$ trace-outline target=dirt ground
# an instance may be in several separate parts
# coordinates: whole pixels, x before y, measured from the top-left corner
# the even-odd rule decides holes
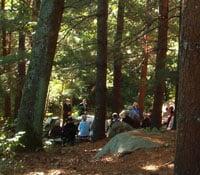
[[[173,170],[174,164],[173,164],[175,149],[175,131],[166,131],[162,133],[158,134],[152,134],[150,135],[145,132],[141,131],[138,135],[163,144],[163,146],[156,148],[145,150],[141,149],[136,151],[132,153],[121,156],[113,155],[109,155],[99,160],[94,160],[94,156],[98,150],[104,146],[108,140],[106,139],[94,143],[90,142],[86,142],[78,143],[73,146],[67,146],[63,147],[60,145],[54,146],[53,148],[38,152],[34,153],[24,153],[19,155],[17,159],[23,166],[15,171],[15,175],[173,175]]]

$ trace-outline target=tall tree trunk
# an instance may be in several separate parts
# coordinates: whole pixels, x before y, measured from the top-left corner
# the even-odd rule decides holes
[[[147,68],[149,55],[148,46],[147,35],[145,35],[144,38],[145,41],[143,53],[144,57],[141,67],[141,74],[139,88],[139,93],[138,102],[141,113],[143,113],[144,109],[144,102],[147,89]]]
[[[41,5],[41,9],[40,14],[35,36],[34,37],[34,43],[32,51],[32,56],[28,70],[27,77],[24,86],[21,103],[18,115],[18,131],[26,131],[21,141],[28,149],[35,149],[42,146],[42,126],[44,113],[45,103],[52,66],[55,53],[57,40],[63,11],[64,7],[64,0],[43,0]]]
[[[113,92],[113,112],[115,112],[119,113],[122,109],[122,97],[121,93],[122,75],[121,69],[122,67],[122,61],[121,63],[122,58],[122,54],[121,47],[122,39],[124,24],[124,17],[125,1],[123,0],[119,0],[118,3],[118,7],[117,24],[116,33],[115,35],[113,55],[114,63],[114,69]]]
[[[200,51],[199,53],[200,44],[199,40],[200,36],[200,25],[199,21],[200,15],[200,1],[191,0],[189,1],[183,0],[182,3],[181,35],[180,42],[181,46],[179,64],[179,81],[178,102],[177,125],[178,129],[177,136],[176,150],[175,163],[175,175],[200,175],[200,144],[199,140],[200,136],[200,104],[199,106],[200,98],[200,66],[199,62],[200,58]]]
[[[10,73],[10,65],[7,65],[3,68],[7,71],[5,72],[8,72],[7,77],[7,84],[8,88],[5,90],[4,99],[4,117],[7,118],[11,116],[12,115],[11,112],[11,88],[10,90],[11,86]],[[11,51],[11,33],[9,33],[7,32],[5,27],[3,25],[2,27],[2,55],[5,56],[9,55]],[[5,0],[1,0],[1,9],[3,13],[3,17],[4,19],[5,4]]]
[[[157,55],[156,61],[155,76],[155,80],[154,97],[153,108],[152,117],[153,115],[152,122],[152,127],[155,127],[160,128],[161,124],[162,106],[164,97],[165,83],[165,67],[167,48],[167,41],[168,21],[169,1],[170,0],[160,0],[159,3],[159,19],[158,36]]]
[[[34,1],[30,1],[29,4],[32,10],[32,19],[34,22],[38,22],[38,18],[40,10],[41,0],[32,0]],[[33,45],[33,37],[34,37],[32,33],[34,32],[29,32],[28,35],[29,41],[31,48]]]
[[[3,68],[6,70],[7,74],[7,89],[5,90],[4,107],[4,115],[6,118],[11,116],[12,114],[11,97],[11,90],[12,88],[11,83],[12,79],[11,70],[11,66],[9,65],[7,65]],[[11,44],[12,38],[12,34],[10,31],[9,33],[5,32],[6,38],[5,47],[2,48],[4,48],[3,52],[3,56],[6,56],[10,54],[11,52]]]
[[[106,84],[107,64],[107,27],[108,7],[108,0],[98,0],[97,19],[97,53],[96,64],[97,68],[96,83],[96,90],[95,103],[96,107],[95,112],[95,117],[93,127],[93,139],[96,140],[105,137],[105,127],[106,107]]]
[[[138,102],[141,113],[143,113],[144,109],[144,105],[145,97],[147,89],[147,70],[149,55],[149,43],[148,45],[149,36],[150,35],[146,34],[143,39],[143,52],[144,58],[141,67],[141,74],[139,87],[139,91]],[[150,27],[152,18],[150,12],[151,14],[151,0],[147,0],[146,3],[146,21],[145,19],[146,26],[146,30],[148,31]]]
[[[22,94],[22,91],[25,79],[26,71],[26,62],[25,60],[21,60],[18,64],[17,66],[18,70],[17,79],[17,87],[15,101],[14,115],[15,117],[17,116],[20,105],[21,98]],[[25,51],[25,33],[22,31],[20,31],[19,34],[19,46],[18,50],[19,56],[23,59]]]
[[[179,4],[180,4],[179,13],[179,46],[178,61],[177,68],[177,72],[179,71],[179,67],[181,56],[181,42],[180,37],[181,39],[180,35],[181,37],[181,26],[182,12],[181,14],[182,10],[182,1],[180,1]],[[178,105],[178,99],[179,85],[178,86],[179,79],[179,75],[176,80],[176,84],[175,99],[175,107],[179,106]],[[173,128],[171,129],[176,129],[177,127],[177,118],[178,112],[177,108],[176,108],[174,116],[174,121]]]

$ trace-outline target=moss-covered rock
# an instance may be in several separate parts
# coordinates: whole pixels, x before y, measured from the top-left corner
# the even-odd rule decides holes
[[[112,138],[102,149],[101,151],[96,154],[95,158],[98,159],[107,154],[123,154],[132,152],[138,149],[144,148],[144,149],[148,148],[152,148],[157,147],[162,145],[157,143],[156,143],[146,139],[139,136],[135,136],[129,132],[123,132],[125,133],[121,133]]]

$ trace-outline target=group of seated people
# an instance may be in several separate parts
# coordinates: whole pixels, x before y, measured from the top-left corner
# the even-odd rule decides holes
[[[151,127],[152,125],[152,110],[148,111],[150,112],[145,114],[141,114],[138,103],[136,102],[134,102],[132,107],[128,110],[124,110],[118,115],[117,113],[113,113],[112,116],[111,121],[111,125],[116,122],[122,121],[128,124],[134,128],[138,128],[143,127],[141,128]],[[174,107],[172,106],[170,106],[166,108],[166,112],[162,115],[162,125],[166,126],[167,130],[169,130],[173,129],[174,123]]]
[[[54,127],[49,131],[49,137],[54,138],[61,138],[63,144],[68,143],[71,145],[74,145],[76,137],[76,136],[81,140],[85,140],[89,138],[90,134],[90,123],[86,121],[87,117],[86,115],[82,115],[82,120],[77,124],[75,124],[74,120],[72,117],[68,117],[65,121],[64,125],[61,128],[59,120],[56,122]]]
[[[82,119],[78,124],[75,124],[74,119],[70,116],[66,117],[64,121],[64,124],[61,128],[59,120],[56,122],[54,127],[50,130],[49,135],[52,139],[58,137],[62,138],[63,144],[68,143],[73,145],[75,142],[76,137],[81,140],[87,140],[90,138],[91,134],[91,128],[92,122],[87,121],[87,116],[88,115],[85,114],[81,115]],[[113,113],[111,119],[111,121],[109,127],[110,128],[114,123],[119,122],[124,122],[128,124],[134,128],[137,128],[144,127],[142,128],[151,127],[152,110],[147,115],[142,115],[137,102],[134,102],[132,107],[128,110],[124,110],[120,113]],[[165,110],[167,110],[165,114],[163,115],[167,115],[163,118],[162,124],[167,126],[168,130],[172,129],[174,121],[174,109],[171,105],[170,107]]]
[[[112,114],[111,125],[116,122],[120,121],[124,122],[128,124],[134,128],[138,128],[142,126],[143,124],[145,127],[149,127],[150,125],[150,119],[149,117],[145,117],[145,119],[143,119],[143,115],[142,115],[137,102],[134,102],[132,107],[128,110],[122,110],[122,112],[118,114],[116,113],[114,113]]]

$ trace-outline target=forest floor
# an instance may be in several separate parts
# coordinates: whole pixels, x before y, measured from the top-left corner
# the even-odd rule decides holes
[[[65,146],[57,145],[44,151],[41,151],[33,153],[24,153],[19,155],[17,159],[23,167],[16,169],[14,174],[17,175],[173,175],[175,148],[175,131],[167,131],[157,134],[151,134],[152,139],[164,144],[161,147],[144,150],[144,149],[137,150],[129,154],[121,156],[112,155],[108,155],[99,160],[94,160],[94,157],[98,150],[104,146],[108,141],[108,139],[101,140],[97,142],[84,142],[78,143],[73,146]],[[146,132],[140,132],[139,135],[147,138]]]

